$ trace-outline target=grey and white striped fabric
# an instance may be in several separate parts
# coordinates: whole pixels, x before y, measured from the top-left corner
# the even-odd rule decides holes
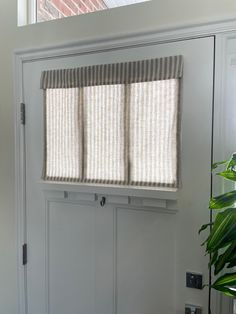
[[[43,180],[62,181],[143,186],[178,187],[179,119],[179,98],[180,82],[183,72],[183,56],[177,56],[164,58],[113,64],[89,66],[81,68],[43,71],[41,81],[41,88],[45,90],[45,150]]]
[[[160,80],[173,79],[178,79],[182,77],[183,69],[183,56],[171,56],[163,58],[121,63],[97,65],[71,69],[64,69],[44,71],[41,78],[41,89],[56,88],[69,88],[89,86],[115,84],[127,84]]]
[[[124,116],[125,112],[124,108],[125,104],[124,89],[124,85],[121,84],[117,85],[104,85],[88,87],[84,88],[84,145],[84,178],[86,182],[90,182],[105,183],[105,184],[124,183],[125,179],[125,161],[124,157],[125,151]]]
[[[46,115],[45,128],[46,136],[45,151],[46,155],[43,176],[45,180],[68,181],[76,181],[82,179],[82,160],[83,156],[82,145],[82,131],[80,122],[82,118],[81,115],[81,107],[79,104],[80,92],[78,88],[71,89],[47,89],[45,97],[46,101],[45,111]]]
[[[177,128],[178,102],[179,80],[175,79],[166,80],[131,84],[130,110],[132,114],[130,121],[130,160],[132,160],[130,172],[130,183],[133,185],[156,185],[166,187],[173,187],[177,186]]]

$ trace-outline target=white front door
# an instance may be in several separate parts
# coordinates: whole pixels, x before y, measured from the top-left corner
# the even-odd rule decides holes
[[[24,273],[26,314],[183,314],[185,304],[194,304],[202,306],[206,312],[207,302],[207,291],[186,288],[185,283],[186,271],[201,272],[207,281],[207,260],[200,245],[201,241],[197,233],[199,226],[208,221],[209,214],[207,208],[210,190],[211,136],[212,114],[213,71],[214,39],[210,37],[162,44],[154,44],[127,48],[59,56],[54,58],[38,58],[23,63],[23,98],[26,108],[25,145],[25,217],[19,223],[22,228],[22,239],[28,246],[28,260],[26,266],[20,266],[20,270]],[[41,72],[48,69],[70,68],[93,64],[118,62],[168,56],[173,55],[184,55],[184,71],[181,100],[182,119],[181,148],[181,188],[176,192],[150,191],[130,191],[104,187],[88,187],[65,184],[48,184],[41,181],[43,154],[43,94],[39,87]],[[99,205],[102,195],[106,196],[106,206]]]

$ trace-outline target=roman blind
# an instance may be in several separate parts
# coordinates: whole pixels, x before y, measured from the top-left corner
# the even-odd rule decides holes
[[[177,187],[179,179],[178,165],[179,143],[179,113],[180,81],[183,74],[183,56],[172,56],[162,58],[120,63],[96,65],[70,69],[51,70],[42,72],[41,81],[41,87],[44,91],[45,132],[43,180],[60,181],[146,186]]]

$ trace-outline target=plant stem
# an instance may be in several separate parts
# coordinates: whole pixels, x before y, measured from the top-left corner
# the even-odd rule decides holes
[[[214,36],[214,57],[213,76],[213,82],[212,99],[211,128],[211,165],[213,165],[214,159],[214,130],[215,132],[214,125],[214,119],[215,109],[214,105],[215,101],[215,73],[216,69],[215,65],[216,57],[216,39]],[[212,282],[212,267],[210,264],[209,271],[209,282],[208,295],[208,314],[211,314],[211,301],[212,293],[211,295],[212,290],[211,286]],[[213,174],[211,170],[210,177],[210,198],[212,198],[213,194]],[[211,208],[210,210],[210,223],[214,222],[213,221],[213,214]],[[212,223],[210,226],[210,233],[212,230]],[[210,262],[211,260],[211,253],[210,255]]]
[[[209,285],[208,292],[208,314],[211,314],[211,307],[212,291],[211,285],[212,283],[212,266],[210,266],[209,269],[209,276],[208,281]],[[213,221],[213,214],[211,209],[210,211],[210,223],[214,222]],[[212,188],[213,184],[212,179],[213,181],[212,177],[212,173],[211,176],[211,198],[212,196]],[[212,230],[212,225],[210,225],[210,233]],[[210,254],[209,259],[210,257],[210,262],[211,260],[212,254]]]
[[[212,275],[212,268],[210,265],[209,272],[209,280],[208,278],[209,282],[208,295],[208,314],[211,314],[211,291],[212,293],[211,289]],[[210,257],[211,259],[211,254]]]

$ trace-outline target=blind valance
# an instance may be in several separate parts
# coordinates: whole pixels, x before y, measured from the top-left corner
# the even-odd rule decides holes
[[[64,69],[43,71],[41,78],[41,89],[60,88],[71,88],[102,85],[125,84],[130,84],[134,83],[156,81],[160,80],[177,79],[181,78],[183,73],[183,56],[171,56],[168,57],[121,63],[107,64],[96,65],[70,69]]]

